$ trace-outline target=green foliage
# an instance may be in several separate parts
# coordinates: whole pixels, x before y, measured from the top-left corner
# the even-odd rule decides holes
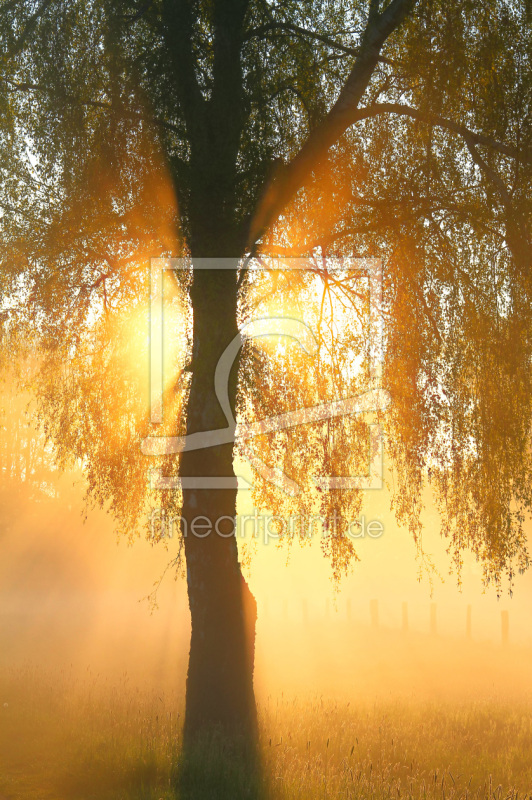
[[[214,241],[226,229],[244,254],[381,256],[385,265],[386,348],[383,380],[393,402],[386,421],[387,455],[395,473],[395,509],[423,549],[419,517],[422,486],[431,480],[441,506],[443,529],[459,571],[463,548],[471,548],[484,564],[486,580],[500,581],[529,564],[523,525],[531,505],[531,320],[530,207],[532,172],[530,9],[526,2],[419,0],[385,43],[358,107],[347,111],[325,159],[318,160],[258,243],[246,242],[251,222],[276,193],[305,142],[327,128],[332,107],[372,29],[367,3],[357,3],[175,2],[156,0],[148,5],[100,0],[38,6],[19,0],[0,12],[2,67],[0,86],[2,172],[3,292],[20,303],[11,313],[22,336],[30,329],[40,334],[44,364],[38,386],[44,416],[63,463],[74,456],[86,465],[92,496],[110,504],[127,529],[142,517],[150,498],[145,489],[152,462],[137,451],[140,438],[152,431],[139,398],[140,373],[128,374],[116,335],[125,315],[142,314],[147,300],[147,262],[150,256],[194,254],[197,240]],[[312,403],[330,398],[331,386],[293,351],[286,359],[249,348],[241,370],[239,410],[250,421],[287,408],[298,397]],[[316,424],[299,436],[284,432],[261,444],[264,459],[293,471],[305,489],[295,507],[348,517],[360,508],[360,493],[317,498],[309,482],[311,464],[326,470],[328,432]],[[171,387],[175,407],[164,432],[183,431],[186,385],[181,375],[189,357],[190,338],[185,321],[181,353]],[[361,425],[336,431],[335,468],[339,474],[363,460]],[[356,554],[345,537],[329,538],[325,544],[338,576]],[[256,501],[286,514],[295,504],[258,479]],[[303,304],[308,285],[275,289]],[[175,293],[186,317],[188,278],[185,274]],[[241,301],[243,318],[253,287],[244,281]],[[343,378],[341,397],[358,389]],[[165,464],[166,474],[177,474],[177,460]],[[162,498],[176,512],[180,497]]]

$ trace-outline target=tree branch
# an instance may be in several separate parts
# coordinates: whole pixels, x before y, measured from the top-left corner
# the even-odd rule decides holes
[[[505,207],[511,207],[511,197],[504,183],[498,174],[487,163],[479,154],[472,137],[466,135],[464,138],[467,148],[474,162],[480,169],[482,173],[486,175],[498,192]]]
[[[441,346],[443,346],[444,342],[436,321],[428,304],[422,286],[414,279],[407,276],[407,279],[414,292],[421,304],[424,313],[430,324],[433,331]]]
[[[500,197],[504,210],[506,234],[505,239],[516,265],[522,273],[528,277],[530,273],[530,237],[526,218],[518,211],[506,186],[498,173],[482,158],[471,139],[465,138],[466,144],[473,160],[490,183],[494,186]]]
[[[275,182],[266,187],[262,202],[257,208],[250,230],[248,246],[253,245],[285,208],[295,194],[305,183],[311,173],[322,161],[331,146],[335,143],[351,124],[351,117],[367,87],[380,57],[380,51],[388,37],[402,22],[417,0],[392,0],[385,10],[377,16],[370,15],[356,60],[336,102],[321,123],[313,130],[300,150]]]
[[[413,119],[433,126],[445,128],[463,137],[465,141],[475,145],[483,145],[495,150],[508,157],[527,162],[532,163],[532,151],[521,151],[516,148],[470,130],[465,126],[435,114],[426,113],[404,104],[390,103],[381,103],[354,110],[351,116],[351,123],[353,123],[382,114],[395,114],[409,117]]]
[[[82,100],[73,96],[65,95],[64,96],[53,98],[62,103],[97,108],[122,114],[127,117],[133,119],[139,119],[144,118],[143,112],[124,108],[122,107],[118,108],[110,103],[92,100]],[[24,82],[6,81],[10,89],[14,91],[28,92],[32,91],[45,93],[49,92],[47,88],[41,85]],[[149,121],[159,126],[172,131],[180,133],[178,126],[155,117],[150,117]]]
[[[253,38],[264,38],[269,32],[280,31],[292,33],[303,38],[308,38],[322,43],[345,54],[357,56],[361,49],[347,46],[335,40],[330,37],[307,29],[292,23],[284,22],[271,22],[254,29],[249,30],[245,36],[243,41],[247,41]],[[380,56],[378,60],[384,63],[393,64],[391,60]]]

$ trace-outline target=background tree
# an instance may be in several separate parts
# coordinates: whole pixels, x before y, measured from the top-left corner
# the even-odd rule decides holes
[[[487,580],[527,565],[523,520],[530,505],[530,17],[527,3],[410,1],[320,4],[216,0],[212,3],[157,0],[138,6],[127,3],[47,3],[31,28],[31,45],[16,55],[16,71],[2,81],[20,128],[20,150],[30,149],[41,195],[28,189],[33,215],[26,225],[19,210],[10,219],[13,288],[29,300],[20,317],[38,328],[46,355],[38,392],[61,458],[83,457],[94,497],[110,502],[127,527],[140,517],[149,498],[145,476],[155,460],[140,456],[139,438],[160,432],[134,398],[135,376],[123,372],[119,341],[131,343],[147,291],[145,260],[150,255],[187,255],[193,267],[176,282],[171,302],[194,321],[177,329],[178,352],[163,433],[192,433],[226,426],[211,380],[218,359],[253,307],[253,272],[241,264],[244,256],[353,254],[384,257],[387,328],[384,381],[393,401],[386,423],[388,452],[397,474],[396,511],[409,524],[422,550],[419,516],[423,483],[432,479],[442,507],[443,526],[459,568],[462,549],[469,546],[483,562]],[[252,685],[253,602],[241,574],[235,537],[184,538],[192,628],[185,731],[189,735],[211,722],[253,731],[256,724]],[[332,438],[318,423],[296,442],[282,433],[260,443],[260,456],[299,477],[305,488],[290,507],[338,509],[343,518],[362,502],[359,494],[320,497],[304,479],[310,459],[324,471],[331,460],[339,470],[358,458],[359,425],[338,429]],[[289,404],[298,355],[276,359],[284,374],[282,397],[273,367],[249,344],[230,380],[230,406],[253,419]],[[187,489],[163,499],[169,510],[181,510],[187,524],[199,514],[212,521],[236,515],[236,485],[230,490]],[[235,478],[232,444],[160,458],[165,474]],[[325,293],[339,291],[331,271],[316,268],[315,274],[295,282],[279,277],[267,290],[303,302],[317,276]],[[341,531],[325,545],[340,573],[354,553]],[[258,479],[256,502],[286,512],[288,499]],[[17,31],[36,13],[31,3],[13,2],[3,11]],[[312,370],[299,390],[313,403],[332,388]],[[233,270],[194,270],[199,258],[233,259]],[[116,337],[125,313],[133,324]],[[355,310],[357,291],[347,292]]]

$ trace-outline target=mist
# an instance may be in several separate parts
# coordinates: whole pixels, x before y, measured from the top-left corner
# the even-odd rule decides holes
[[[424,547],[437,569],[424,573],[408,532],[398,527],[389,511],[389,494],[385,491],[373,493],[363,508],[365,520],[380,519],[384,530],[378,538],[357,538],[359,561],[337,586],[332,580],[330,567],[321,552],[319,530],[303,545],[248,533],[238,541],[258,607],[255,682],[259,700],[284,692],[291,695],[323,694],[340,698],[399,697],[424,700],[499,696],[530,696],[529,665],[532,652],[532,625],[528,611],[532,597],[532,575],[516,576],[511,595],[507,584],[498,598],[496,587],[483,587],[480,567],[473,557],[465,557],[460,587],[456,575],[449,575],[450,561],[438,532],[438,518],[427,497]],[[152,543],[139,534],[129,541],[117,536],[113,518],[103,509],[85,507],[82,475],[74,473],[55,478],[55,486],[30,492],[24,482],[3,492],[2,558],[0,565],[0,651],[3,670],[20,670],[30,665],[51,673],[91,674],[111,683],[125,679],[147,689],[162,687],[184,693],[190,626],[184,571],[172,564],[179,550],[177,537]],[[253,507],[243,492],[239,508],[243,515]]]

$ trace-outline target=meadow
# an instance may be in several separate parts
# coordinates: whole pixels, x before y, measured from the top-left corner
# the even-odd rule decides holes
[[[259,705],[261,736],[258,770],[235,760],[223,740],[212,740],[199,747],[187,763],[188,789],[179,789],[178,775],[182,769],[180,743],[182,700],[178,693],[148,690],[131,684],[126,674],[116,684],[87,670],[82,680],[78,673],[46,673],[37,666],[4,669],[0,677],[0,799],[9,800],[146,800],[270,798],[274,800],[318,800],[344,798],[360,800],[495,800],[532,798],[532,703],[492,697],[479,700],[417,701],[385,699],[328,700],[317,695],[265,697]]]
[[[0,578],[0,800],[398,800],[523,800],[532,798],[532,648],[528,616],[532,588],[524,583],[512,601],[510,643],[503,647],[500,636],[501,609],[509,607],[509,600],[477,596],[466,586],[459,601],[453,585],[438,587],[438,633],[429,632],[431,598],[425,585],[414,591],[410,574],[397,568],[401,540],[367,554],[363,569],[347,583],[335,609],[327,576],[320,582],[309,551],[294,552],[287,568],[283,551],[261,553],[270,568],[256,569],[254,589],[260,601],[256,650],[256,684],[260,724],[260,747],[257,760],[236,757],[228,743],[216,738],[203,743],[185,760],[180,746],[189,631],[185,581],[167,581],[161,589],[159,610],[152,614],[143,598],[168,556],[140,541],[130,548],[115,544],[105,515],[93,514],[82,529],[74,501],[69,516],[39,506],[38,525],[28,504],[18,526],[4,532]],[[370,626],[370,597],[380,597],[380,627]],[[473,604],[473,637],[466,639],[465,608]],[[409,599],[410,629],[401,630],[402,600]]]

